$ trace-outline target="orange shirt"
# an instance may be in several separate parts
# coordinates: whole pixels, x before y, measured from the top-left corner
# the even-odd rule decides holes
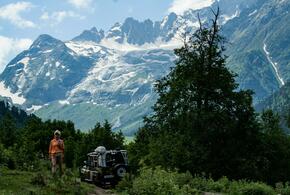
[[[55,138],[51,140],[49,148],[49,154],[64,153],[64,144],[63,140],[60,139],[58,140]]]

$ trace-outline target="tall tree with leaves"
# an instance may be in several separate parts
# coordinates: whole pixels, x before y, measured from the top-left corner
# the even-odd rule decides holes
[[[263,152],[263,155],[267,160],[264,166],[265,170],[260,170],[265,174],[264,177],[268,183],[273,184],[277,182],[284,182],[289,181],[290,175],[290,142],[289,138],[281,127],[281,120],[279,115],[271,110],[267,110],[262,112],[261,117],[261,126],[263,133],[264,149],[260,151]]]
[[[177,56],[176,67],[166,76],[157,82],[156,87],[159,98],[154,106],[154,114],[145,119],[145,127],[137,133],[135,148],[148,142],[146,153],[135,151],[144,162],[148,162],[152,165],[160,165],[170,168],[177,168],[183,171],[189,170],[194,173],[206,172],[214,177],[219,177],[224,175],[234,178],[257,178],[259,161],[258,154],[260,132],[252,104],[252,91],[238,91],[238,86],[235,81],[235,74],[228,70],[225,64],[226,58],[223,54],[225,40],[220,35],[220,28],[218,24],[219,9],[217,12],[213,12],[215,18],[207,24],[200,23],[200,28],[188,39],[184,41],[184,46],[174,51]]]
[[[105,121],[103,125],[102,124],[98,122],[92,130],[87,133],[83,134],[83,136],[81,141],[82,142],[78,144],[79,156],[78,163],[82,162],[87,159],[87,153],[91,152],[99,146],[104,146],[107,150],[114,149],[118,149],[116,148],[122,149],[124,146],[124,140],[125,140],[123,135],[122,132],[113,132],[111,126],[108,121]]]
[[[14,143],[16,143],[17,136],[18,130],[16,126],[16,123],[14,119],[10,113],[6,113],[3,118],[0,122],[0,139],[2,143],[3,143],[5,147],[8,147],[13,146]]]

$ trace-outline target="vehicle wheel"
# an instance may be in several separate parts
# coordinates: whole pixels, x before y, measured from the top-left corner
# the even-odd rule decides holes
[[[124,177],[127,172],[127,170],[125,166],[117,166],[115,169],[115,173],[117,177],[122,178]]]

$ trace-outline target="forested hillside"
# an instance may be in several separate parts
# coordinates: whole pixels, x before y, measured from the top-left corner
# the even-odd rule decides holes
[[[3,100],[1,101],[0,102],[0,118],[10,118],[15,121],[16,126],[19,127],[23,127],[25,123],[29,118],[33,117],[33,115],[29,115],[24,111],[18,107],[14,106],[9,100]]]

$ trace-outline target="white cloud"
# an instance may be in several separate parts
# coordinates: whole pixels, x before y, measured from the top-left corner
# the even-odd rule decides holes
[[[173,0],[173,1],[169,9],[168,8],[168,12],[175,12],[177,14],[183,14],[184,12],[185,11],[189,9],[200,9],[204,7],[210,6],[214,1],[215,0]]]
[[[32,40],[28,39],[15,39],[2,36],[0,36],[0,72],[2,72],[9,61],[13,58],[20,52],[24,50],[30,48],[28,47],[32,44]]]
[[[20,15],[22,12],[30,10],[33,6],[30,2],[16,2],[18,3],[13,3],[0,7],[0,19],[4,19],[9,21],[14,25],[20,28],[33,27],[37,26],[31,21],[25,19]]]
[[[85,16],[82,16],[72,11],[57,11],[59,12],[54,12],[50,14],[48,12],[44,12],[40,18],[43,20],[51,21],[53,26],[54,25],[61,23],[64,19],[68,18],[72,18],[85,19]]]
[[[80,9],[83,8],[89,8],[92,2],[92,0],[69,0],[67,1],[75,7]]]
[[[49,14],[47,13],[49,12],[45,12],[41,15],[40,19],[45,20],[49,20],[50,18]]]

